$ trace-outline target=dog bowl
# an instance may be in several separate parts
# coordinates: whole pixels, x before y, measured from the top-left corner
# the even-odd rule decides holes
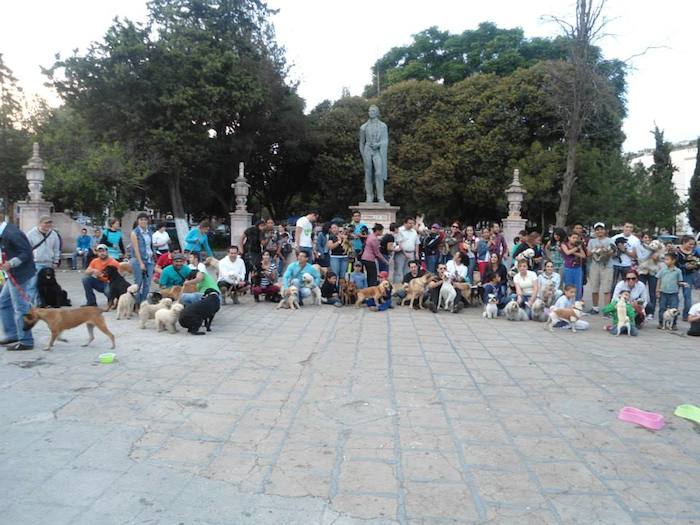
[[[674,415],[694,422],[700,424],[700,409],[696,406],[688,404],[678,405],[674,412]]]
[[[619,411],[618,418],[619,420],[639,425],[652,430],[659,430],[665,426],[665,423],[663,415],[656,413],[648,412],[632,407],[624,407]]]
[[[113,363],[116,357],[116,353],[104,353],[99,355],[99,359],[100,363],[109,364],[109,363]]]

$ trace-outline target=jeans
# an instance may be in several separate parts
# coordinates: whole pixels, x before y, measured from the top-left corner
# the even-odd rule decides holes
[[[322,298],[322,304],[333,305],[333,306],[337,304],[342,304],[341,300],[337,297],[331,297],[329,298]]]
[[[362,260],[362,263],[365,269],[367,276],[368,287],[377,286],[378,282],[377,278],[378,276],[377,265],[376,261],[370,261]]]
[[[564,274],[563,285],[571,284],[576,286],[576,296],[575,298],[577,301],[582,299],[583,293],[583,272],[581,267],[570,268],[564,267]]]
[[[400,283],[407,272],[408,274],[408,258],[404,252],[400,251],[395,253],[394,258],[394,282]]]
[[[437,253],[433,254],[426,255],[426,268],[428,272],[435,274],[437,266],[439,256]]]
[[[82,278],[82,284],[85,292],[86,304],[90,306],[96,306],[97,304],[96,298],[94,292],[96,290],[108,297],[109,289],[109,284],[91,276],[86,276]]]
[[[620,266],[614,265],[613,268],[614,269],[612,287],[611,292],[613,292],[616,285],[619,281],[624,280],[626,274],[632,268],[629,266]]]
[[[692,293],[694,280],[695,276],[695,272],[691,273],[684,273],[683,278],[686,286],[682,287],[681,292],[683,298],[683,302],[682,317],[684,321],[687,321],[689,313],[689,310],[692,305]]]
[[[649,297],[649,301],[645,309],[645,313],[653,315],[656,309],[656,302],[657,304],[656,294],[657,278],[653,275],[640,275],[639,280],[647,285]]]
[[[0,292],[0,318],[5,339],[10,340],[16,340],[20,343],[29,346],[34,346],[33,338],[31,330],[24,331],[23,316],[31,309],[31,303],[24,299],[18,288],[16,288],[12,281],[8,279],[5,283]],[[36,290],[37,276],[35,275],[24,283],[19,284],[28,298],[34,297]]]
[[[201,300],[203,296],[203,294],[199,292],[191,292],[187,293],[182,293],[179,301],[184,305],[188,305],[197,302]]]
[[[631,336],[636,336],[639,334],[639,330],[636,326],[632,325],[630,331]],[[618,333],[618,327],[613,325],[610,329],[610,333],[613,335],[617,335]],[[620,335],[627,334],[627,327],[622,327],[620,333]]]
[[[330,263],[331,271],[337,275],[339,279],[344,278],[347,272],[348,266],[348,256],[330,256]]]
[[[678,308],[679,304],[679,298],[678,293],[667,293],[661,292],[659,300],[659,307],[658,322],[659,326],[662,326],[664,312],[668,309],[674,308]],[[677,323],[674,320],[673,326],[675,327]]]
[[[300,300],[302,300],[311,296],[311,289],[305,286],[301,283],[299,279],[292,279],[289,285],[297,287],[298,291],[298,296]]]
[[[155,267],[152,262],[145,263],[146,268],[145,272],[142,272],[140,266],[137,261],[133,258],[132,263],[135,284],[138,286],[138,290],[135,296],[136,303],[140,305],[144,301],[145,301],[150,290],[150,285]]]
[[[89,250],[85,251],[83,250],[76,250],[72,255],[71,262],[72,266],[72,270],[77,270],[77,260],[78,256],[82,256],[82,269],[86,269],[88,265]]]
[[[475,270],[476,266],[476,258],[472,257],[468,257],[468,275],[471,283],[472,281],[473,283],[473,274]]]

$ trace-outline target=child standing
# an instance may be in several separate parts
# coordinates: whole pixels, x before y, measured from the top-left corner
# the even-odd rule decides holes
[[[678,308],[679,304],[679,299],[678,294],[680,286],[684,285],[682,271],[676,267],[677,256],[672,253],[667,253],[664,258],[665,267],[660,270],[657,274],[657,282],[656,295],[659,300],[658,329],[662,329],[663,315],[667,309]],[[676,321],[675,319],[671,330],[677,330]]]

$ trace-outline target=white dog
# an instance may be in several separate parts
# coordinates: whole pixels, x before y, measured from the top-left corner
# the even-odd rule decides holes
[[[498,301],[496,294],[488,294],[488,301],[486,305],[483,313],[483,317],[489,319],[493,319],[497,318],[498,312],[498,307],[497,309]]]
[[[531,306],[532,320],[538,322],[546,322],[548,317],[545,311],[545,303],[540,299],[536,299]]]
[[[527,260],[529,261],[535,257],[535,253],[533,249],[532,248],[528,248],[526,249],[516,256],[516,260],[520,261],[521,260]]]
[[[662,319],[662,325],[664,330],[672,330],[673,325],[676,321],[680,313],[679,308],[671,308],[666,310],[663,314]]]
[[[575,326],[577,321],[579,321],[583,314],[584,305],[583,301],[576,301],[572,308],[559,308],[550,310],[549,318],[544,326],[549,328],[552,333],[554,325],[561,321],[564,321],[570,324],[572,332],[576,332]]]
[[[438,310],[441,304],[445,310],[452,311],[454,307],[454,303],[457,295],[457,293],[449,278],[445,278],[443,283],[441,287],[438,302]]]
[[[282,291],[282,295],[283,299],[278,303],[277,308],[278,309],[285,307],[290,309],[295,310],[300,308],[298,300],[298,288],[295,286],[290,286]]]
[[[313,304],[320,306],[322,304],[321,297],[321,292],[320,288],[316,285],[313,277],[311,274],[305,273],[303,276],[304,285],[310,289],[313,300]]]
[[[665,249],[664,245],[660,240],[656,239],[651,241],[648,245],[643,245],[646,249],[650,251],[651,255],[645,259],[639,261],[638,270],[641,275],[654,275],[661,269],[663,256]]]
[[[173,303],[172,299],[168,298],[163,298],[156,304],[150,304],[146,301],[142,302],[138,313],[140,329],[145,329],[147,321],[154,318],[157,311],[161,309],[170,309]]]
[[[621,295],[618,300],[616,307],[616,311],[618,319],[617,324],[617,337],[621,334],[623,328],[627,328],[626,329],[628,336],[631,336],[631,323],[627,311],[627,302],[624,296]]]
[[[127,292],[121,295],[118,300],[117,309],[117,315],[116,319],[118,320],[122,318],[130,319],[133,312],[136,300],[135,299],[135,295],[138,290],[138,285],[132,284],[127,288]]]
[[[505,306],[504,310],[507,319],[511,321],[528,321],[528,316],[524,310],[522,310],[516,300],[512,300]]]
[[[162,331],[167,329],[170,333],[176,333],[178,330],[176,326],[180,314],[184,308],[184,305],[178,302],[172,305],[170,309],[164,308],[158,310],[154,315],[158,332]]]

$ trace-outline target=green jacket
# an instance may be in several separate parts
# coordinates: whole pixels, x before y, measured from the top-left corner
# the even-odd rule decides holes
[[[616,306],[619,300],[615,299],[610,304],[603,308],[602,313],[611,315],[613,325],[617,325],[618,321],[618,318]],[[627,314],[631,323],[634,324],[636,314],[632,306],[629,302],[626,304]]]

